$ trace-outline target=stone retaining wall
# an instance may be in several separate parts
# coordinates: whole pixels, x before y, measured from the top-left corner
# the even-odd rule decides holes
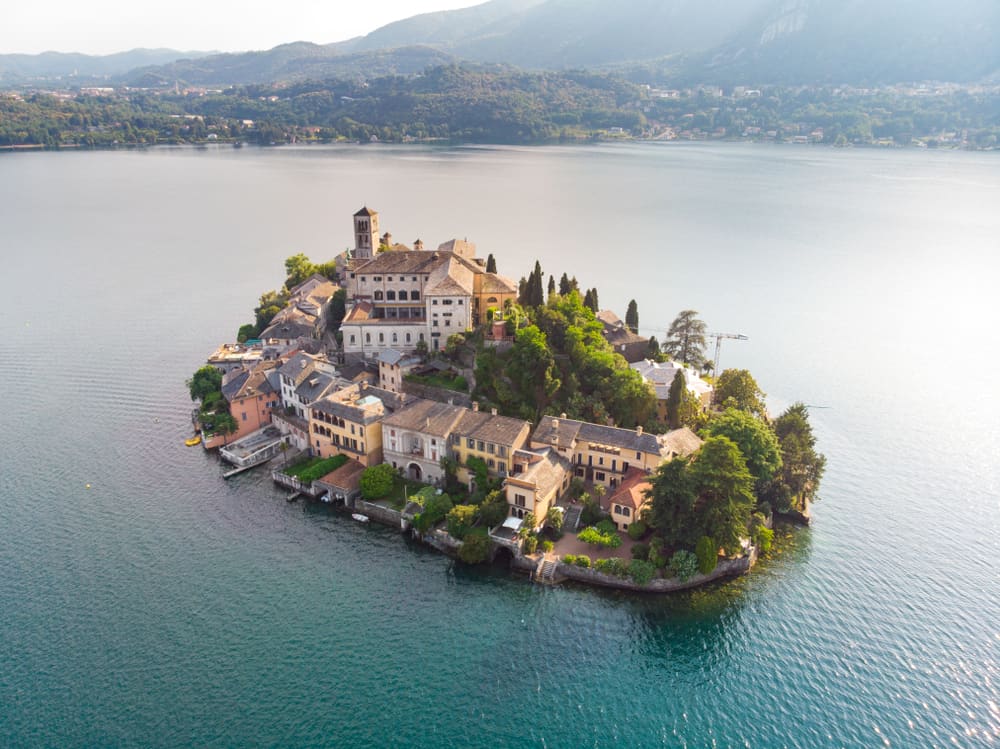
[[[391,508],[369,502],[359,498],[355,501],[354,510],[355,512],[366,515],[371,520],[389,526],[398,530],[402,529],[402,512]]]
[[[756,549],[752,548],[749,555],[735,559],[720,561],[715,570],[706,575],[697,574],[684,581],[674,578],[667,579],[657,578],[644,586],[636,584],[629,578],[622,578],[602,573],[590,568],[584,568],[559,562],[557,566],[557,573],[575,581],[595,585],[639,592],[656,593],[668,593],[697,587],[716,580],[737,576],[749,572],[756,560]]]

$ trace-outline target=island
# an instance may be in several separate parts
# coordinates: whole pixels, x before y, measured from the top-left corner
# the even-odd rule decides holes
[[[352,216],[353,248],[318,266],[302,253],[286,259],[284,286],[261,295],[253,321],[239,328],[236,342],[220,345],[188,381],[197,440],[232,466],[226,477],[268,463],[273,480],[297,497],[325,503],[363,522],[382,522],[467,564],[506,563],[544,584],[568,580],[646,592],[669,592],[748,572],[772,547],[775,518],[808,524],[825,467],[804,404],[796,403],[774,418],[767,411],[764,393],[747,369],[718,369],[722,341],[748,338],[740,333],[711,333],[693,309],[679,312],[663,339],[639,335],[639,303],[630,301],[624,320],[600,307],[598,288],[581,289],[574,275],[545,275],[539,262],[517,282],[499,273],[493,253],[482,259],[472,241],[453,239],[428,249],[419,238],[409,247],[380,229],[378,212],[364,206]],[[715,359],[705,355],[714,338]]]

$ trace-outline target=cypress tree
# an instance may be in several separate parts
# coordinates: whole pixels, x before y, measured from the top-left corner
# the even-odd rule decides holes
[[[486,264],[486,271],[489,273],[496,273],[497,269],[496,262],[493,254],[491,252],[488,256]]]
[[[567,274],[564,272],[561,277],[559,284],[559,294],[565,296],[570,292],[571,288],[570,281]]]
[[[639,320],[636,300],[632,299],[628,305],[625,321],[627,327],[634,333],[638,333]]]
[[[550,274],[548,282],[548,287],[547,289],[549,299],[556,293],[556,283],[554,277]]]

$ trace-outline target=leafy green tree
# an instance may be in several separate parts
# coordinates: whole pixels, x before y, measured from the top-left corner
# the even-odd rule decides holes
[[[213,418],[212,432],[216,434],[221,434],[227,436],[238,432],[239,426],[235,418],[228,412],[223,411],[215,414]]]
[[[724,413],[711,420],[705,430],[708,436],[724,436],[736,444],[744,458],[748,469],[759,486],[768,482],[781,467],[782,461],[779,443],[774,431],[767,425],[748,413],[729,407]]]
[[[546,526],[550,528],[557,534],[561,533],[564,519],[564,514],[560,508],[553,506],[547,511],[545,521]]]
[[[692,482],[696,488],[697,498],[695,513],[702,535],[709,536],[732,555],[739,547],[740,539],[746,535],[749,519],[755,500],[752,489],[754,480],[737,445],[723,435],[707,438],[690,465]]]
[[[494,256],[491,252],[487,257],[486,268],[486,272],[491,273],[497,273],[497,266],[496,261]]]
[[[633,333],[638,334],[639,320],[637,304],[636,300],[632,299],[629,303],[626,312],[625,323],[628,329]]]
[[[689,579],[698,572],[698,559],[695,554],[687,550],[681,549],[674,553],[669,562],[669,570],[673,576],[684,582]]]
[[[697,496],[686,458],[675,458],[674,460],[661,464],[654,473],[651,479],[651,503],[649,515],[650,522],[659,532],[668,546],[674,547],[691,544],[697,536],[698,523],[695,511]]]
[[[759,418],[766,418],[765,394],[747,369],[726,369],[719,375],[715,384],[714,397],[715,403],[724,408],[731,407],[751,414]]]
[[[328,327],[332,330],[338,329],[344,318],[346,313],[346,303],[347,293],[345,288],[338,288],[334,293],[329,302]]]
[[[237,343],[243,343],[250,339],[256,338],[259,334],[259,332],[254,324],[244,324],[239,328],[237,336]]]
[[[661,362],[666,360],[666,358],[662,351],[658,340],[655,336],[651,336],[648,344],[646,357],[652,361]]]
[[[385,463],[367,467],[362,473],[360,479],[360,488],[363,497],[368,500],[381,498],[387,496],[392,490],[397,476],[396,471],[391,465]]]
[[[640,559],[633,559],[630,563],[628,569],[628,573],[633,582],[638,585],[645,586],[652,580],[656,572],[654,565],[647,561]]]
[[[826,459],[814,449],[816,441],[808,417],[808,409],[803,403],[794,403],[774,421],[774,430],[780,446],[782,461],[780,469],[762,492],[762,498],[781,511],[793,508],[801,511],[805,509],[807,500],[814,499],[825,469]]]
[[[693,310],[682,310],[669,326],[662,350],[673,359],[700,370],[705,357],[707,325],[697,317],[698,313]]]
[[[222,373],[217,369],[210,365],[205,365],[197,370],[192,377],[186,383],[189,389],[191,400],[204,400],[209,394],[221,391],[222,377]]]
[[[478,519],[481,524],[487,528],[492,528],[502,523],[508,515],[509,509],[504,493],[500,490],[495,490],[487,494],[483,502],[479,505],[478,512]]]
[[[465,535],[462,545],[458,551],[458,556],[460,560],[468,564],[478,564],[486,561],[489,557],[490,544],[488,536],[485,530],[478,532],[474,530]]]
[[[418,532],[422,534],[426,533],[437,524],[446,518],[448,512],[452,509],[453,505],[450,497],[446,494],[437,494],[435,493],[427,499],[422,512],[415,516],[413,522],[413,526]]]
[[[711,572],[716,568],[718,561],[717,546],[714,540],[708,536],[703,536],[698,539],[695,549],[695,553],[698,564],[698,571],[703,574],[707,574]]]
[[[304,281],[317,271],[316,267],[305,254],[299,253],[289,257],[285,261],[285,267],[287,275],[285,283],[285,287],[290,289]]]
[[[583,304],[596,314],[600,310],[597,289],[593,288],[594,289],[588,289],[585,294]]]

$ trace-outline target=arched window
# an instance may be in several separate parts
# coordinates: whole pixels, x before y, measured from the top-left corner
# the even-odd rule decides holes
[[[405,335],[405,339],[407,343],[410,343],[411,341],[411,335],[410,333],[406,333]]]
[[[411,300],[415,301],[419,301],[420,299],[420,292],[418,291],[412,291],[410,296]]]
[[[379,344],[384,343],[384,335],[383,333],[379,333]]]
[[[400,290],[398,293],[398,299],[401,301],[405,301],[408,299],[408,295],[406,290]]]
[[[373,295],[375,300],[382,300],[383,298],[383,292],[380,290],[376,290]]]
[[[392,342],[395,343],[396,343],[398,339],[397,337],[397,333],[393,332],[392,335]]]
[[[365,335],[366,343],[371,343],[371,335],[370,333],[366,333]]]
[[[393,290],[388,290],[386,293],[386,300],[395,301],[396,297],[396,292]]]

